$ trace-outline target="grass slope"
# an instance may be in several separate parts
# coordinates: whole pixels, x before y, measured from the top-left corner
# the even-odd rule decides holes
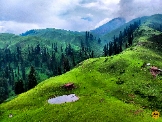
[[[0,121],[3,122],[39,122],[56,121],[60,122],[64,121],[69,122],[83,122],[81,121],[108,122],[154,122],[155,120],[151,117],[152,111],[157,110],[161,112],[162,105],[161,88],[162,88],[161,77],[160,75],[155,78],[152,77],[149,71],[149,67],[140,67],[145,63],[151,63],[151,64],[161,68],[162,66],[161,59],[162,61],[162,54],[159,48],[154,48],[159,46],[149,34],[152,29],[147,26],[143,26],[137,31],[141,32],[140,35],[137,35],[134,41],[136,42],[133,47],[129,48],[121,53],[117,55],[109,57],[103,57],[85,60],[84,62],[80,63],[77,67],[63,75],[51,78],[44,81],[39,84],[34,88],[25,93],[21,94],[12,100],[8,102],[4,103],[0,105]],[[53,96],[57,96],[74,93],[81,99],[73,103],[51,105],[47,103],[47,100]],[[69,82],[73,82],[77,88],[70,91],[64,90],[60,86]],[[155,36],[159,36],[162,34],[160,32],[154,30]],[[161,117],[156,120],[156,122],[161,122],[162,118]],[[9,113],[13,114],[13,118],[9,118]],[[152,41],[153,43],[155,47],[152,47]]]

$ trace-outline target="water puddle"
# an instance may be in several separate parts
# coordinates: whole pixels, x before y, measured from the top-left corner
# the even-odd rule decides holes
[[[76,95],[75,97],[75,94],[69,94],[71,95],[67,95],[59,96],[54,98],[50,98],[48,101],[48,103],[53,104],[59,104],[69,102],[74,102],[78,100],[79,99]]]

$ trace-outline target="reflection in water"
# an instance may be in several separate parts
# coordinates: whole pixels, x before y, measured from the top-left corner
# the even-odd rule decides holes
[[[75,97],[75,94],[71,94],[69,95],[65,95],[53,98],[49,99],[48,102],[48,103],[53,104],[59,104],[69,102],[73,102],[78,100],[79,99],[76,95]]]

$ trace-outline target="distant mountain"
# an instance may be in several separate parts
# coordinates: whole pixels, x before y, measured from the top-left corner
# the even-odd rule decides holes
[[[123,18],[115,18],[105,24],[103,24],[103,25],[99,27],[94,30],[91,30],[92,33],[100,35],[103,35],[114,30],[118,28],[126,23],[126,20]]]
[[[78,50],[79,50],[81,46],[81,42],[83,42],[83,45],[86,46],[87,44],[85,37],[86,33],[86,32],[83,31],[83,32],[74,31],[66,30],[52,28],[48,28],[44,29],[35,29],[29,30],[21,34],[20,35],[21,38],[31,38],[26,40],[29,40],[24,42],[26,43],[25,45],[27,49],[29,43],[29,45],[33,44],[33,42],[39,42],[40,45],[48,45],[46,46],[51,47],[51,43],[58,43],[56,44],[60,47],[61,45],[65,48],[67,44],[70,44]],[[93,34],[92,38],[88,37],[88,41],[91,42],[89,46],[94,51],[97,56],[102,55],[103,51],[103,43],[98,44],[98,39],[100,36],[101,35],[97,35],[97,36]],[[36,41],[33,41],[33,39],[36,39]],[[92,34],[92,32],[88,33],[91,34]]]
[[[137,18],[134,19],[130,21],[115,29],[109,32],[105,33],[105,34],[100,36],[101,40],[106,40],[107,42],[112,41],[112,40],[115,34],[115,36],[118,36],[120,32],[121,31],[125,31],[123,30],[131,25],[129,24],[134,24],[132,23],[136,22],[140,20],[141,21],[141,25],[144,25],[159,31],[162,31],[162,22],[161,24],[162,20],[162,14],[154,14],[156,15],[149,16],[145,16]]]
[[[134,22],[138,22],[140,20],[141,21],[141,25],[145,23],[149,17],[148,16],[144,16],[142,17],[136,18],[128,22],[113,30],[109,32],[105,33],[105,34],[100,36],[101,40],[105,40],[109,42],[110,40],[111,42],[114,36],[115,34],[115,36],[119,36],[120,31],[125,31],[123,30],[131,25],[129,24],[133,24]]]
[[[65,49],[68,44],[72,44],[70,45],[77,50],[81,49],[79,48],[80,46],[81,40],[85,40],[84,37],[85,39],[84,33],[82,33],[70,31],[56,29],[50,28],[52,29],[35,29],[27,31],[24,33],[20,35],[17,35],[5,33],[0,34],[0,49],[9,48],[14,51],[16,48],[17,47],[21,47],[23,52],[27,50],[28,50],[28,46],[32,46],[34,47],[38,44],[40,44],[40,46],[44,47],[44,46],[49,48],[50,50],[52,47],[52,43],[57,43],[58,48],[60,49],[62,45],[63,49]],[[97,41],[96,42],[97,44]]]
[[[54,35],[52,36],[57,36],[59,34],[71,34],[69,35],[74,34],[80,34],[78,35],[82,34],[80,32],[67,30],[61,29],[49,28],[45,28],[47,29],[35,29],[29,30],[19,35],[24,36],[39,36],[49,38],[49,34]]]

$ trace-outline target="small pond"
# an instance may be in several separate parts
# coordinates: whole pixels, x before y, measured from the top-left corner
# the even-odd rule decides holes
[[[74,94],[69,94],[71,95],[67,95],[59,96],[54,98],[50,98],[48,101],[48,103],[53,104],[59,104],[69,102],[73,102],[78,100],[79,98]]]

